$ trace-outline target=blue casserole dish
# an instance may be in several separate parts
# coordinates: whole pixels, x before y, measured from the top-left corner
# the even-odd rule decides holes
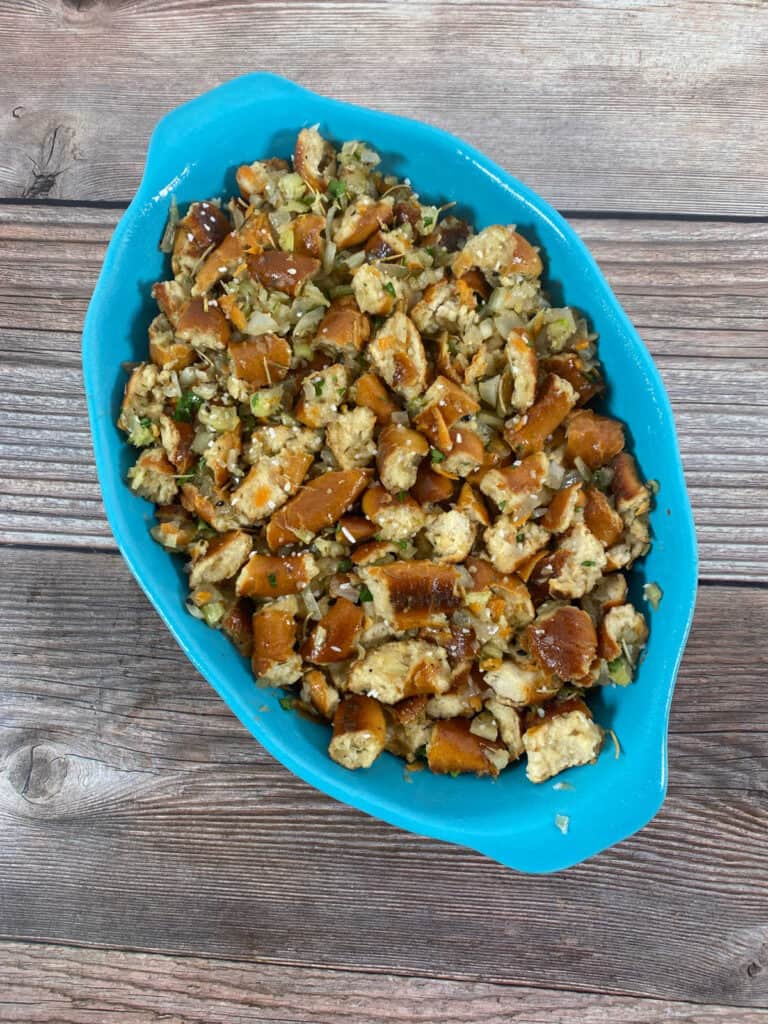
[[[169,113],[152,135],[141,187],[114,232],[86,318],[83,339],[84,377],[97,466],[107,517],[128,565],[185,653],[245,726],[285,766],[323,792],[404,829],[473,848],[513,868],[528,872],[552,872],[582,861],[637,831],[655,815],[665,796],[667,781],[667,724],[675,678],[693,614],[697,575],[695,534],[669,402],[655,365],[584,244],[569,225],[537,195],[474,149],[449,134],[421,123],[323,98],[274,75],[257,73],[231,81]],[[148,325],[155,312],[150,285],[164,276],[166,259],[157,248],[173,194],[181,206],[194,199],[235,193],[234,170],[241,163],[273,155],[289,157],[299,128],[317,123],[332,140],[363,139],[383,154],[385,171],[409,177],[418,191],[432,202],[456,199],[478,229],[494,222],[513,223],[543,250],[546,284],[556,303],[575,305],[587,315],[600,337],[599,351],[608,381],[607,411],[625,421],[643,474],[661,485],[652,516],[653,550],[631,573],[631,598],[640,607],[643,582],[656,581],[664,593],[659,612],[649,613],[651,630],[646,656],[633,686],[603,688],[590,700],[597,720],[621,739],[620,758],[609,741],[595,766],[571,770],[559,778],[573,789],[528,783],[522,765],[505,772],[496,782],[467,776],[455,778],[403,771],[403,762],[385,753],[370,769],[351,773],[328,759],[328,729],[280,708],[281,691],[256,688],[248,664],[225,638],[185,612],[186,581],[181,560],[172,558],[149,537],[152,506],[131,493],[124,481],[134,455],[115,425],[125,380],[120,363],[146,358]],[[569,820],[565,835],[554,823],[561,814]]]

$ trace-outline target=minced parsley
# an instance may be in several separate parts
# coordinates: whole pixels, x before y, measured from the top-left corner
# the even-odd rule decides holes
[[[431,447],[430,452],[431,463],[440,463],[446,459],[446,455],[437,449]]]
[[[322,379],[318,379],[312,382],[316,398],[322,396],[325,381]]]
[[[329,182],[327,188],[328,193],[334,198],[337,199],[345,195],[347,190],[345,182],[332,178]]]
[[[391,297],[396,298],[396,291],[394,286],[392,282],[388,281],[383,285],[384,291],[388,293]]]
[[[359,599],[361,603],[369,602],[373,601],[373,596],[368,587],[364,583],[359,590]]]
[[[177,401],[174,413],[174,420],[177,422],[190,422],[203,402],[202,397],[191,391],[184,391]]]
[[[276,589],[278,585],[277,578],[275,573],[268,573],[267,578],[268,582],[271,587]]]

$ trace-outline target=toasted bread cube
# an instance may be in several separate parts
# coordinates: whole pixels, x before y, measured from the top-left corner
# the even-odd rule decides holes
[[[495,568],[502,573],[513,572],[548,543],[550,535],[545,529],[530,521],[520,525],[508,516],[501,516],[484,534],[485,543],[491,560]]]
[[[365,615],[361,608],[344,598],[338,598],[328,611],[319,621],[305,641],[301,649],[301,654],[305,660],[321,665],[341,662],[351,658],[356,651],[358,638],[363,628]]]
[[[232,578],[243,565],[252,549],[252,537],[241,531],[230,531],[212,538],[204,553],[193,559],[189,585],[194,588],[204,583],[215,583]]]
[[[569,529],[573,523],[577,508],[584,500],[582,492],[582,484],[577,482],[563,488],[556,492],[552,497],[546,512],[541,521],[542,526],[553,533],[562,533]]]
[[[203,299],[198,297],[190,300],[184,308],[179,318],[176,330],[177,338],[190,344],[197,350],[223,350],[229,341],[231,332],[228,321],[220,309],[211,303],[205,304]]]
[[[519,412],[524,412],[534,403],[538,374],[538,360],[531,339],[525,332],[514,331],[510,333],[505,349],[505,353],[512,377],[512,391],[510,397],[511,407]]]
[[[364,469],[350,469],[326,473],[313,479],[294,497],[272,517],[266,531],[266,541],[272,551],[286,545],[306,542],[323,529],[336,523],[355,502],[370,481],[371,471]]]
[[[548,669],[541,666],[531,658],[524,659],[516,658],[503,660],[500,666],[490,669],[484,673],[485,682],[502,700],[515,707],[543,704],[558,692],[561,686],[560,680]]]
[[[520,757],[524,751],[522,721],[521,714],[517,709],[506,704],[497,698],[491,698],[485,702],[485,707],[493,716],[497,724],[500,738],[510,753],[510,759],[514,760]]]
[[[278,557],[251,553],[236,581],[236,591],[238,595],[256,598],[273,598],[301,593],[318,573],[318,568],[312,555],[308,553]]]
[[[327,719],[332,719],[339,704],[340,697],[337,689],[329,683],[324,673],[316,668],[305,672],[302,683],[301,696],[302,701],[314,709],[318,714]]]
[[[425,388],[427,368],[426,356],[419,332],[411,320],[403,313],[398,312],[385,321],[368,347],[368,356],[376,371],[391,388],[407,400],[417,397]]]
[[[409,696],[444,692],[450,687],[450,670],[445,652],[436,646],[420,640],[399,640],[386,643],[367,652],[363,658],[352,665],[347,681],[349,692],[369,695],[389,706]]]
[[[368,408],[360,406],[339,414],[337,418],[329,423],[326,428],[326,441],[341,469],[361,468],[368,465],[376,453],[376,446],[373,439],[376,420],[375,414]]]
[[[361,245],[379,229],[391,223],[393,218],[393,200],[389,197],[376,201],[367,196],[360,196],[355,202],[350,204],[344,212],[333,236],[333,240],[339,250]]]
[[[384,384],[379,377],[372,373],[364,373],[358,378],[353,387],[353,398],[357,405],[370,409],[374,413],[377,423],[381,426],[386,426],[391,420],[393,413],[399,411],[399,407],[390,396]]]
[[[461,601],[458,571],[452,566],[420,560],[412,561],[398,561],[387,565],[366,567],[359,571],[360,577],[372,593],[375,613],[398,630],[444,625],[447,617],[460,607]]]
[[[354,301],[347,298],[334,301],[320,323],[313,344],[333,352],[346,353],[360,352],[370,338],[370,322],[367,316],[358,309]]]
[[[576,681],[586,676],[589,672],[597,653],[597,636],[593,622],[586,611],[569,605],[545,609],[526,627],[524,640],[532,655],[539,664],[565,681]]]
[[[348,374],[343,364],[336,363],[321,370],[308,374],[304,379],[299,399],[294,410],[294,417],[307,426],[315,428],[325,427],[338,416],[339,407],[345,398],[348,384]]]
[[[355,271],[352,284],[355,300],[361,312],[377,316],[388,316],[393,313],[400,297],[403,292],[403,287],[400,283],[373,264],[364,264]]]
[[[399,424],[390,424],[380,432],[378,444],[377,466],[381,482],[386,489],[392,493],[410,490],[415,484],[419,465],[429,450],[428,442],[421,433]]]
[[[297,629],[295,617],[298,609],[296,597],[285,597],[268,604],[254,613],[252,621],[252,631],[253,635],[251,664],[253,673],[259,683],[271,686],[288,686],[301,677],[302,669],[302,658],[294,651]]]
[[[555,569],[548,583],[549,593],[556,598],[572,599],[581,597],[592,589],[600,578],[607,563],[606,554],[602,544],[588,529],[583,523],[576,523],[562,538],[556,550],[562,557],[555,562]]]
[[[267,250],[257,255],[246,255],[246,262],[250,275],[268,290],[281,291],[293,297],[299,294],[306,281],[311,280],[319,271],[321,264],[317,259],[299,254],[283,252],[278,250]]]
[[[509,758],[501,743],[484,739],[470,731],[470,721],[464,718],[441,720],[435,723],[427,748],[428,765],[431,771],[442,774],[470,772],[480,775],[491,775],[495,777],[508,762]]]
[[[623,426],[619,421],[598,415],[590,410],[583,409],[576,412],[570,417],[566,426],[566,456],[572,463],[579,457],[592,471],[608,464],[614,456],[623,450],[625,442]]]
[[[435,514],[428,523],[425,532],[425,536],[433,548],[433,556],[437,561],[451,563],[463,562],[470,552],[475,541],[475,527],[468,517],[456,509]]]
[[[209,247],[217,247],[230,229],[229,220],[220,208],[211,202],[195,202],[190,205],[186,214],[177,224],[172,257],[172,269],[175,276],[183,272],[190,273],[194,271],[200,259]]]
[[[262,335],[229,344],[229,352],[232,363],[232,371],[235,377],[246,382],[255,388],[269,387],[285,379],[291,366],[292,351],[287,341],[272,333]]]
[[[174,279],[166,281],[158,282],[153,285],[151,292],[156,301],[161,312],[174,328],[177,324],[186,304],[191,297],[189,285],[180,281]]]
[[[644,616],[630,604],[624,604],[608,609],[599,627],[599,654],[607,661],[612,661],[621,656],[627,657],[631,668],[636,662],[637,657],[648,638],[648,627]]]
[[[581,700],[565,702],[537,724],[530,726],[523,735],[523,742],[527,756],[526,774],[530,781],[536,783],[543,782],[568,768],[593,763],[597,760],[603,741],[603,730],[593,721],[588,708]]]
[[[290,499],[299,489],[313,461],[312,453],[287,449],[283,454],[262,458],[250,470],[233,494],[231,500],[238,513],[246,523],[255,523],[270,516]]]
[[[302,129],[298,134],[293,155],[294,169],[314,192],[325,192],[329,181],[336,175],[336,151],[331,143],[321,137],[316,127]]]
[[[453,259],[452,270],[455,277],[460,277],[473,268],[479,269],[490,282],[517,274],[533,278],[538,277],[542,271],[542,264],[537,250],[511,227],[499,225],[491,225],[470,238]]]
[[[141,497],[160,505],[170,505],[178,490],[174,467],[168,460],[163,449],[157,447],[145,449],[139,456],[134,466],[128,470],[128,477],[132,491]]]
[[[506,515],[513,519],[526,518],[538,503],[538,497],[545,483],[549,467],[549,458],[541,451],[509,466],[489,470],[483,477],[479,485],[481,491],[493,500]]]
[[[624,523],[621,517],[611,505],[605,494],[593,487],[588,487],[585,492],[584,521],[586,526],[601,542],[607,549],[618,542],[624,529]]]
[[[329,754],[332,759],[345,768],[354,769],[370,767],[383,750],[386,738],[386,721],[383,710],[378,701],[368,696],[356,694],[348,694],[342,699],[334,713],[333,724],[333,737],[329,746]]]
[[[549,375],[545,380],[539,394],[534,403],[526,412],[514,419],[505,431],[505,439],[512,449],[521,457],[532,454],[543,449],[547,440],[565,419],[576,403],[577,394],[567,381],[554,375]]]

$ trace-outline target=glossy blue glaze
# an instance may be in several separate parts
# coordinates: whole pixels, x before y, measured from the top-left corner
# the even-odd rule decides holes
[[[582,241],[559,215],[530,190],[462,141],[424,124],[322,98],[270,74],[253,74],[230,82],[169,113],[152,135],[141,188],[115,230],[86,318],[83,341],[84,375],[98,471],[109,522],[127,563],[188,657],[258,740],[295,774],[336,798],[405,829],[468,846],[522,872],[551,872],[580,862],[635,832],[653,818],[664,798],[667,780],[667,723],[674,682],[694,609],[697,573],[695,535],[669,403],[655,365]],[[658,581],[664,595],[659,613],[649,612],[651,632],[647,655],[632,687],[603,689],[592,702],[597,720],[620,736],[622,753],[618,761],[609,740],[596,766],[571,770],[559,778],[575,787],[570,792],[528,783],[520,764],[493,781],[468,777],[453,779],[403,771],[403,762],[385,754],[368,770],[349,773],[327,757],[328,729],[280,709],[280,691],[257,689],[246,664],[225,637],[190,617],[184,609],[185,580],[180,559],[171,557],[150,539],[151,505],[131,494],[123,480],[134,455],[115,426],[125,377],[120,363],[147,357],[147,327],[154,313],[150,283],[171,273],[158,247],[173,193],[180,203],[235,192],[234,170],[239,164],[272,155],[289,156],[298,129],[319,122],[321,131],[335,140],[366,139],[383,155],[385,170],[409,177],[425,198],[437,202],[455,198],[479,228],[493,222],[512,223],[544,249],[547,282],[553,299],[583,309],[600,335],[600,354],[611,386],[605,407],[630,425],[631,446],[646,477],[658,479],[661,488],[651,519],[655,539],[651,553],[633,572],[632,594],[639,601],[644,580]],[[553,824],[557,813],[569,816],[570,828],[565,836]]]

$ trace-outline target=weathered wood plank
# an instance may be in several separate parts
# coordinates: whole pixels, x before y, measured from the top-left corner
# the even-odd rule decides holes
[[[31,0],[23,5],[5,0],[0,3],[5,75],[0,83],[0,153],[0,194],[11,196],[128,199],[138,183],[148,139],[155,122],[168,109],[236,74],[266,67],[324,94],[433,122],[468,139],[562,208],[744,214],[768,213],[768,179],[761,137],[768,75],[768,18],[762,3],[730,3],[726,12],[701,0],[586,5],[569,0],[547,5],[545,18],[533,0],[377,3],[373,0],[243,3],[237,0],[210,5],[191,0],[162,4]]]
[[[768,516],[764,499],[768,412],[762,398],[768,382],[768,307],[764,268],[768,265],[768,225],[579,218],[575,221],[644,336],[663,373],[675,408],[688,480],[696,512],[704,578],[766,579]],[[0,540],[43,544],[53,542],[113,548],[113,542],[102,513],[92,461],[79,372],[79,340],[71,333],[79,328],[117,211],[85,208],[16,207],[0,208],[0,347],[8,369],[0,413],[6,425],[1,442],[8,478],[0,492]]]
[[[561,987],[759,1007],[768,1005],[768,855],[764,839],[768,818],[766,663],[761,637],[768,604],[766,589],[705,586],[673,706],[670,795],[661,814],[642,834],[572,871],[547,878],[519,877],[469,851],[407,835],[330,800],[293,778],[254,743],[178,652],[118,558],[105,553],[40,551],[6,550],[0,603],[0,645],[7,654],[0,669],[0,878],[0,933],[7,937],[96,944],[284,963]]]
[[[583,1024],[719,1024],[764,1024],[768,1015],[764,1010],[641,999],[488,984],[336,970],[330,971],[195,957],[170,957],[123,951],[36,944],[0,943],[0,1016],[9,1024],[84,1024],[106,1019],[112,1024],[280,1024],[394,1024],[442,1021],[454,1024],[550,1024],[554,1021],[578,1020]]]

